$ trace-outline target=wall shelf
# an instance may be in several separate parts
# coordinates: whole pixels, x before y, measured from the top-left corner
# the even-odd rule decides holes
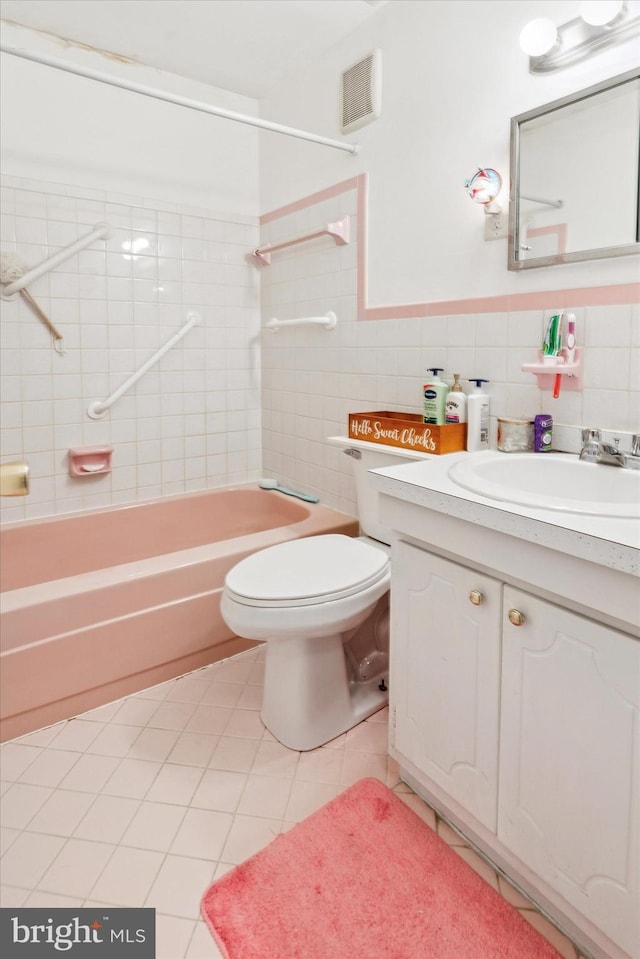
[[[583,368],[582,363],[581,349],[576,347],[574,351],[574,360],[571,364],[566,362],[566,352],[562,351],[560,357],[564,362],[550,364],[544,363],[542,353],[538,351],[538,362],[523,364],[521,369],[526,372],[530,372],[536,376],[539,388],[543,390],[553,390],[556,376],[559,374],[563,377],[562,390],[578,391],[582,389]]]

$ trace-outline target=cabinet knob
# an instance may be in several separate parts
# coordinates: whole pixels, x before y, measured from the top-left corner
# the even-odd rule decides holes
[[[511,624],[515,626],[520,626],[524,624],[525,620],[525,615],[520,611],[516,609],[511,609],[508,613],[508,618]]]
[[[472,589],[469,594],[469,599],[472,604],[476,606],[482,605],[484,598],[483,593],[476,589]]]

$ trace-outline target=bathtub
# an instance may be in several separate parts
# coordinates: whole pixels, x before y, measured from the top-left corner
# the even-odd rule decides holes
[[[358,521],[345,514],[249,485],[164,498],[145,503],[4,525],[0,531],[0,742],[10,739],[117,699],[256,645],[233,635],[220,616],[220,597],[226,572],[242,558],[259,549],[294,538],[333,532],[357,535]]]

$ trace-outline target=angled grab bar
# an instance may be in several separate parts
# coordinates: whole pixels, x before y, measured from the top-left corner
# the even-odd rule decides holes
[[[187,334],[192,327],[201,321],[200,315],[194,312],[187,314],[187,320],[184,325],[157,350],[155,354],[151,357],[116,390],[106,399],[95,401],[89,405],[87,412],[92,419],[101,419],[111,407],[126,392],[166,353],[181,339]]]
[[[350,240],[350,216],[347,215],[340,220],[328,223],[325,228],[281,242],[254,249],[251,254],[263,264],[269,265],[271,261],[271,253],[326,235],[331,236],[337,245],[347,245]]]
[[[326,315],[313,317],[303,317],[285,320],[273,318],[266,323],[264,328],[275,333],[282,327],[319,325],[324,327],[329,330],[334,329],[337,324],[337,316],[333,311],[329,311]]]
[[[26,272],[18,279],[2,288],[3,297],[9,297],[18,292],[42,275],[68,259],[76,253],[91,245],[95,240],[108,238],[112,232],[111,227],[106,223],[98,223],[90,233],[80,238],[74,243],[48,258]]]

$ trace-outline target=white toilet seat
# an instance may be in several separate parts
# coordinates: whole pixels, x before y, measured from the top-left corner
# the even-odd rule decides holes
[[[327,534],[283,543],[260,551],[242,560],[226,575],[225,592],[228,598],[241,605],[265,608],[287,608],[315,605],[339,600],[365,591],[388,578],[390,562],[386,551],[362,540],[339,534]]]

